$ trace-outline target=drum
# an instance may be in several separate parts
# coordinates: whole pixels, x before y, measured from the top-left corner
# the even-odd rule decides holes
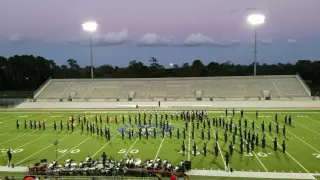
[[[103,169],[103,164],[97,164],[96,168],[99,169],[97,170]]]
[[[135,167],[136,166],[137,166],[141,165],[141,161],[142,163],[141,159],[138,158],[134,160]]]

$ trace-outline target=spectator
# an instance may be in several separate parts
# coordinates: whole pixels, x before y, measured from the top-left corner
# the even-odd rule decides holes
[[[176,176],[172,174],[170,178],[170,180],[177,180]]]

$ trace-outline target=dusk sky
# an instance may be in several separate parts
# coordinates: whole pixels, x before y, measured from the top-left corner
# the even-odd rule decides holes
[[[200,59],[206,64],[212,61],[219,62],[225,62],[230,61],[237,64],[250,64],[253,60],[253,46],[254,28],[247,23],[246,18],[248,14],[257,12],[262,13],[266,16],[265,23],[257,28],[258,36],[258,62],[263,63],[294,63],[300,59],[320,60],[320,0],[168,0],[55,0],[0,0],[0,56],[8,57],[14,55],[31,54],[55,60],[59,64],[64,64],[68,58],[76,59],[82,66],[90,64],[89,52],[89,33],[83,31],[81,24],[92,19],[99,24],[97,30],[93,35],[93,56],[95,65],[109,64],[120,66],[127,66],[130,60],[136,60],[149,64],[148,60],[152,57],[157,58],[160,63],[167,66],[171,63],[181,64],[186,62],[190,63],[196,59]]]

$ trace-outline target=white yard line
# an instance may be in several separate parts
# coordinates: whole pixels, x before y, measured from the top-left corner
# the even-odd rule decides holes
[[[253,150],[252,152],[254,155],[258,160],[262,166],[265,170],[267,172],[269,171],[267,169],[260,159]],[[245,139],[244,140],[247,144],[247,141]],[[228,117],[227,117],[228,119],[230,118]],[[234,128],[234,123],[233,126]]]
[[[18,149],[28,145],[29,144],[30,144],[36,141],[49,135],[51,134],[45,134],[45,135],[38,138],[34,140],[24,144],[25,145],[22,145],[14,149]],[[7,154],[4,154],[0,156],[4,156]]]
[[[289,155],[288,151],[284,152],[291,157],[296,163],[308,173],[310,172],[301,164],[290,154]],[[269,137],[273,142],[273,139],[266,133],[264,134],[268,136],[266,137]],[[261,130],[261,128],[257,125],[255,124],[256,127]],[[244,117],[245,117],[249,120],[251,121],[249,117],[248,119],[248,117],[244,115]],[[277,143],[278,147],[283,148],[278,144]]]
[[[190,126],[190,122],[188,119],[188,126],[189,130],[188,135],[188,161],[190,161],[190,157],[191,149],[190,150],[191,146],[191,140],[190,136],[191,130]]]
[[[311,145],[299,137],[297,136],[293,133],[288,130],[286,130],[287,132],[294,136],[298,139],[304,143],[308,146],[311,147],[311,148],[319,153],[320,153],[320,151],[319,150],[315,148]],[[273,121],[272,120],[272,119],[268,118],[270,119],[272,123],[277,124]],[[296,121],[295,123],[297,123]]]
[[[137,143],[139,139],[138,137],[129,149],[128,149],[124,156],[126,156],[136,143],[136,141]]]
[[[31,157],[34,157],[32,156],[36,155],[52,146],[54,146],[54,145],[52,142],[51,144],[44,148],[40,150],[39,150],[33,154],[22,160],[16,163],[16,166],[21,164],[23,162]],[[70,137],[70,135],[67,135],[69,136],[65,136],[64,138],[58,140],[58,141],[62,141],[68,137]],[[80,130],[75,131],[74,133],[78,131]]]
[[[163,137],[157,152],[155,156],[154,161],[155,161],[158,156],[158,155],[160,151],[165,138],[167,134],[166,131],[164,136],[165,137]],[[172,121],[172,118],[169,123],[170,125]]]
[[[220,154],[223,161],[223,163],[226,171],[227,168],[226,163],[225,161],[220,147],[218,141],[216,141],[217,143]],[[215,136],[215,132],[212,124],[211,128],[213,133],[213,136]]]
[[[16,138],[11,139],[0,144],[1,145],[5,144],[6,143],[14,140],[22,137],[26,135],[24,133],[23,135],[15,137]]]
[[[307,127],[302,124],[297,122],[298,121],[294,121],[294,123],[298,124],[303,127],[317,134],[318,135],[320,135],[320,133],[317,132]],[[284,117],[286,117],[280,113],[279,114]]]
[[[116,138],[119,134],[120,133],[117,134],[107,143],[102,147],[94,154],[90,157],[93,158],[103,149],[109,144],[110,144],[112,140]]]
[[[16,115],[11,115],[13,114],[7,116],[1,117],[0,118],[1,119],[7,118],[13,116],[14,116]],[[7,122],[5,121],[0,121],[3,122]],[[7,119],[7,121],[8,121],[8,120]]]
[[[8,132],[0,134],[0,136],[10,133]]]
[[[311,118],[308,117],[306,118],[318,124],[320,124],[320,120],[319,122],[315,120],[314,120]]]
[[[3,124],[7,122],[12,121],[15,123],[17,118],[18,119],[22,118],[17,116],[20,116],[17,114],[13,114],[15,115],[10,115],[5,117],[1,117],[0,119],[10,117],[10,119],[3,121],[0,122]],[[34,113],[29,116],[24,119],[30,119],[31,116],[38,116],[38,114],[36,113]],[[15,119],[13,119],[14,117]]]
[[[60,156],[61,157],[57,158],[57,160],[61,159],[61,158],[76,148],[85,142],[89,139],[91,138],[91,136],[87,138],[78,144],[68,151]]]
[[[154,161],[155,161],[159,153],[162,146],[163,142],[165,138],[165,136],[162,140],[157,152],[155,156]],[[165,135],[166,137],[166,134]]]

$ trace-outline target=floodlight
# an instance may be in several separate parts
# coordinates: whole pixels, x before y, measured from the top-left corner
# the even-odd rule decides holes
[[[93,62],[92,47],[92,42],[91,33],[95,32],[97,28],[98,24],[94,21],[89,21],[91,22],[87,22],[83,24],[82,25],[83,30],[86,31],[90,32],[90,51],[91,67],[91,79],[93,79]]]
[[[82,25],[83,30],[86,31],[92,32],[96,31],[98,24],[96,22],[92,21],[93,22],[87,22],[83,24]]]
[[[265,16],[261,14],[252,14],[248,16],[247,19],[248,23],[252,25],[258,25],[263,24],[265,20]]]

